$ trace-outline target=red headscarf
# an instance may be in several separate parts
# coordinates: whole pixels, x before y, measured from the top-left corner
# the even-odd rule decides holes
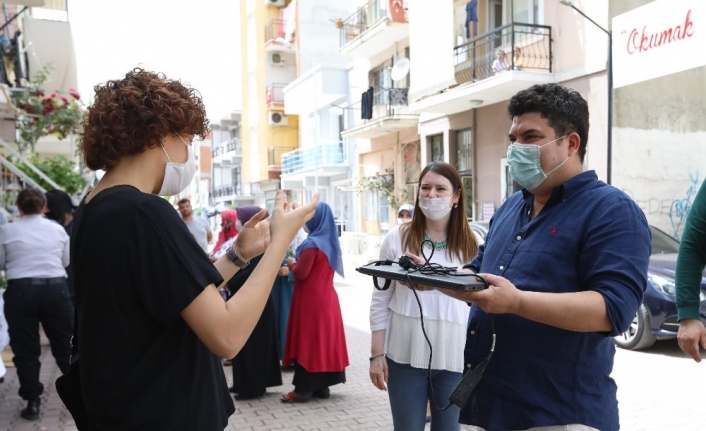
[[[218,251],[223,243],[228,240],[236,236],[239,232],[236,228],[237,212],[234,210],[224,210],[220,211],[221,221],[221,230],[219,234],[217,242],[214,247],[212,254]]]

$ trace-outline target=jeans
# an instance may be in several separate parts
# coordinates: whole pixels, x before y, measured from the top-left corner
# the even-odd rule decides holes
[[[10,280],[10,285],[3,296],[5,301],[4,309],[10,336],[10,345],[14,354],[13,361],[16,367],[20,385],[19,394],[21,398],[27,400],[39,397],[43,392],[43,386],[39,379],[41,364],[39,360],[41,352],[39,329],[40,321],[50,344],[52,353],[62,373],[68,372],[71,352],[70,340],[73,334],[74,309],[66,283],[43,285],[33,285],[13,286]]]
[[[431,409],[431,431],[460,431],[460,425],[458,421],[460,412],[457,406],[453,405],[446,410],[440,410],[449,403],[448,398],[462,378],[462,373],[442,370],[431,370],[431,388],[429,384],[429,371],[425,368],[415,368],[409,365],[396,363],[387,357],[388,371],[388,391],[395,431],[421,431],[425,429],[426,411],[427,401],[430,401]]]

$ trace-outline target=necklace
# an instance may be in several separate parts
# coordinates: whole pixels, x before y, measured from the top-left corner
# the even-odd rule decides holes
[[[439,241],[435,241],[430,238],[427,232],[425,232],[424,237],[424,241],[428,241],[432,242],[433,246],[433,249],[438,251],[441,250],[445,250],[447,247],[447,239],[446,239]]]

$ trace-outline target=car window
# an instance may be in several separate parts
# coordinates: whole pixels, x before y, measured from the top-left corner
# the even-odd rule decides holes
[[[660,230],[650,225],[650,229],[652,234],[652,254],[678,253],[679,245],[679,241]]]

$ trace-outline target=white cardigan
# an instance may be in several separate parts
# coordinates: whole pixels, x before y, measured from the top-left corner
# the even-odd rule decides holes
[[[389,358],[398,363],[410,364],[418,368],[426,368],[428,364],[429,349],[421,329],[421,322],[418,305],[412,290],[393,281],[387,291],[374,290],[371,301],[370,316],[371,331],[386,329],[386,353]],[[470,308],[467,304],[436,291],[417,291],[422,308],[425,328],[433,348],[433,357],[432,368],[459,372],[463,371],[463,350],[465,345],[466,329]],[[383,241],[380,252],[380,260],[396,260],[403,255],[399,226],[395,226],[388,232]],[[449,267],[460,267],[467,263],[456,259],[449,259],[444,251],[435,251],[430,262]],[[431,249],[425,248],[425,253],[429,256]]]

